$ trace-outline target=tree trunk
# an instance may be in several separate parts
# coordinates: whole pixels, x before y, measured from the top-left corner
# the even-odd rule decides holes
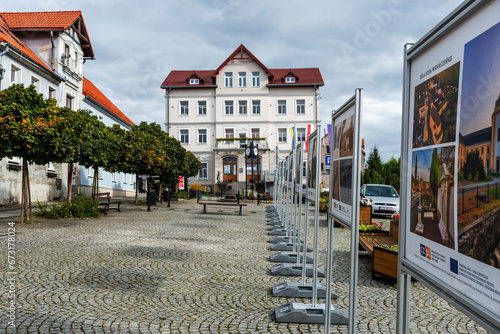
[[[68,177],[67,182],[68,186],[67,195],[67,201],[70,205],[72,197],[72,181],[73,163],[71,162],[69,163],[68,164]]]
[[[31,213],[29,209],[31,205],[29,191],[30,193],[29,182],[29,173],[27,160],[23,159],[22,185],[22,199],[21,218],[21,222],[31,223],[32,221]]]
[[[94,177],[92,189],[92,193],[98,193],[98,168],[95,168],[94,166]]]

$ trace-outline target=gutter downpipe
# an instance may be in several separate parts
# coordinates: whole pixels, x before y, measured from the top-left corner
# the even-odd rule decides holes
[[[165,90],[166,96],[166,117],[166,133],[169,134],[170,126],[169,116],[170,102],[170,97],[171,87],[169,87],[168,90],[169,91]]]
[[[2,61],[3,57],[9,50],[9,45],[5,43],[1,43],[2,46],[6,46],[5,50],[4,51],[0,53],[0,91],[1,89],[1,83],[3,79],[3,74],[5,71],[5,70],[2,65]]]
[[[54,55],[55,47],[53,39],[53,31],[50,31],[51,43],[52,50],[51,51],[51,66],[52,70],[55,70],[55,59]]]
[[[315,120],[315,129],[319,128],[318,127],[318,98],[319,94],[318,93],[318,89],[316,85],[314,85],[315,93],[315,114],[314,112]]]

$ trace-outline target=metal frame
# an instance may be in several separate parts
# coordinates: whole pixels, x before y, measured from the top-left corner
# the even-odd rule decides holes
[[[416,43],[412,46],[405,44],[404,54],[403,113],[402,117],[401,156],[401,207],[399,237],[402,247],[399,248],[398,269],[399,282],[398,286],[397,323],[396,333],[409,333],[410,303],[411,277],[415,277],[424,285],[492,333],[500,332],[500,318],[470,298],[461,293],[430,273],[408,260],[406,252],[406,227],[409,221],[408,194],[409,181],[408,177],[411,172],[411,152],[409,138],[411,116],[410,118],[411,71],[412,61],[441,40],[451,31],[491,1],[489,0],[469,0],[464,2]]]

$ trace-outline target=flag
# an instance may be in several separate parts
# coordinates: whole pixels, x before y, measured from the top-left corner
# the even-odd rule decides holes
[[[327,128],[328,138],[329,147],[331,148],[331,136],[332,124],[327,124]]]
[[[293,127],[289,130],[291,130],[292,141],[292,145],[291,150],[295,149],[295,142],[294,131],[294,127]]]

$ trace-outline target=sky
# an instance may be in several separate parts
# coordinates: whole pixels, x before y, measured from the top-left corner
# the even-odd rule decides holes
[[[171,70],[215,70],[240,44],[244,44],[267,68],[286,68],[319,67],[325,83],[321,89],[320,118],[324,129],[331,121],[331,111],[340,108],[354,93],[356,88],[364,88],[361,133],[368,154],[376,144],[383,161],[400,156],[403,68],[403,50],[405,43],[415,43],[459,5],[459,0],[436,1],[430,0],[354,0],[350,1],[328,0],[265,0],[154,0],[150,1],[112,0],[12,0],[1,3],[0,12],[28,11],[81,10],[96,58],[84,64],[84,74],[123,112],[136,124],[142,121],[159,123],[165,130],[165,107],[164,90],[158,88]]]

